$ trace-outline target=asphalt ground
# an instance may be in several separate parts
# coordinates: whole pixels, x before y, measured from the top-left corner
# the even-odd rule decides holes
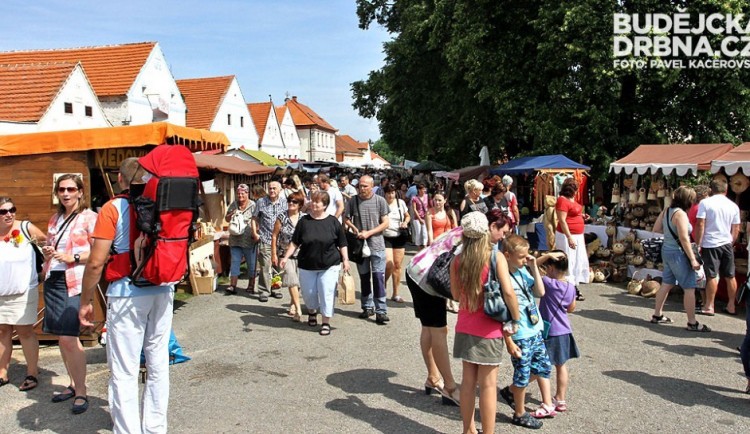
[[[331,336],[323,337],[305,323],[294,323],[286,313],[289,297],[262,303],[244,292],[230,297],[219,292],[176,303],[173,328],[184,351],[193,360],[171,367],[170,432],[183,433],[299,432],[304,433],[461,433],[459,408],[442,405],[438,396],[424,394],[426,372],[419,348],[420,325],[413,313],[410,294],[402,283],[403,304],[389,302],[390,324],[383,326],[358,318],[359,304],[336,307]],[[671,294],[665,310],[676,322],[670,325],[653,325],[648,322],[655,301],[628,294],[621,285],[593,284],[581,286],[586,299],[571,316],[573,330],[583,357],[570,361],[569,411],[545,422],[543,430],[557,432],[618,433],[696,432],[701,433],[750,433],[750,396],[743,394],[745,384],[737,349],[745,333],[744,310],[737,316],[698,317],[714,329],[711,333],[686,332],[680,293]],[[0,433],[42,432],[67,433],[111,432],[111,424],[106,401],[108,374],[105,351],[102,346],[87,348],[90,409],[78,417],[70,414],[70,402],[51,404],[51,395],[67,386],[67,378],[57,347],[43,345],[40,354],[40,387],[25,393],[17,390],[25,375],[21,350],[16,345],[9,375],[12,383],[0,389]],[[496,432],[526,432],[510,424],[511,410],[499,399]],[[507,385],[513,376],[507,353],[499,374],[499,386]],[[529,411],[538,405],[540,397],[537,386],[530,386],[527,404]],[[449,313],[449,349],[452,345],[456,316]],[[452,358],[453,374],[461,381],[461,362]]]

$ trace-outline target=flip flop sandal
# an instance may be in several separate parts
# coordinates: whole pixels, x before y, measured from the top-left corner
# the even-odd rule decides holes
[[[317,313],[315,314],[309,314],[308,317],[307,324],[312,327],[313,327],[317,326],[318,322],[317,321]]]
[[[301,315],[299,313],[295,313],[293,317],[292,316],[292,321],[295,322],[301,322]]]
[[[319,335],[323,336],[327,336],[330,335],[331,331],[331,328],[329,324],[327,324],[323,323],[321,328],[319,332]]]
[[[10,383],[9,380],[10,379],[6,379],[0,378],[0,387],[1,387]]]
[[[734,316],[738,315],[737,314],[737,312],[730,312],[725,306],[723,309],[722,307],[722,312],[729,315]]]
[[[35,377],[30,375],[25,378],[23,383],[22,384],[19,388],[20,391],[28,391],[33,389],[37,387],[38,385],[38,379]]]
[[[662,324],[673,323],[672,319],[663,315],[660,316],[652,315],[650,322],[653,324]]]
[[[688,323],[687,325],[687,329],[685,330],[696,332],[710,332],[713,330],[705,324],[701,325],[697,322],[693,324]]]
[[[700,309],[696,311],[696,314],[700,315],[709,316],[715,316],[715,312],[712,310],[706,310]]]
[[[69,386],[64,390],[68,391],[53,396],[52,401],[53,403],[57,403],[65,401],[74,397],[75,397],[75,390]]]
[[[225,294],[228,295],[234,295],[236,294],[236,290],[232,287],[231,286],[226,288],[225,289]]]
[[[404,299],[400,296],[396,296],[391,298],[391,300],[394,302],[400,303],[404,303]]]

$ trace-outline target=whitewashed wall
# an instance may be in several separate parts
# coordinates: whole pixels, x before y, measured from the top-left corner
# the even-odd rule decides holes
[[[235,78],[230,85],[226,95],[219,108],[216,116],[209,130],[225,133],[231,144],[230,149],[238,149],[242,148],[252,150],[258,150],[258,135],[240,87]],[[231,123],[230,125],[228,115],[231,115]]]

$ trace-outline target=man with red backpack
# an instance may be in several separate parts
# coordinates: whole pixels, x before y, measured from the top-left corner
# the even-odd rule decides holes
[[[102,206],[93,234],[95,240],[83,277],[83,288],[79,316],[82,326],[93,327],[93,294],[106,266],[106,278],[110,283],[107,290],[107,319],[108,339],[106,347],[110,372],[109,391],[109,405],[115,433],[128,432],[166,432],[169,395],[169,343],[173,312],[174,287],[170,273],[185,274],[185,261],[173,266],[175,270],[157,271],[166,267],[160,245],[148,253],[148,243],[172,241],[172,245],[184,244],[187,249],[188,238],[174,238],[163,234],[179,224],[172,218],[179,212],[174,205],[164,212],[164,203],[175,203],[158,187],[152,215],[155,228],[149,241],[145,241],[139,199],[148,197],[151,181],[144,187],[144,182],[155,175],[147,172],[137,158],[128,158],[119,166],[118,183],[124,192]],[[181,148],[173,153],[163,144],[153,158],[143,157],[143,163],[174,166],[177,160],[195,168],[193,156]],[[148,375],[141,400],[138,393],[138,377],[142,350],[145,356]],[[142,259],[139,245],[146,244]],[[143,404],[142,419],[139,401]]]

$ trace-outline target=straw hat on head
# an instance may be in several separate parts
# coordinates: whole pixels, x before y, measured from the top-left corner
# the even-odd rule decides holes
[[[480,212],[470,212],[461,219],[462,234],[468,238],[483,238],[489,231],[489,223],[486,216]]]

